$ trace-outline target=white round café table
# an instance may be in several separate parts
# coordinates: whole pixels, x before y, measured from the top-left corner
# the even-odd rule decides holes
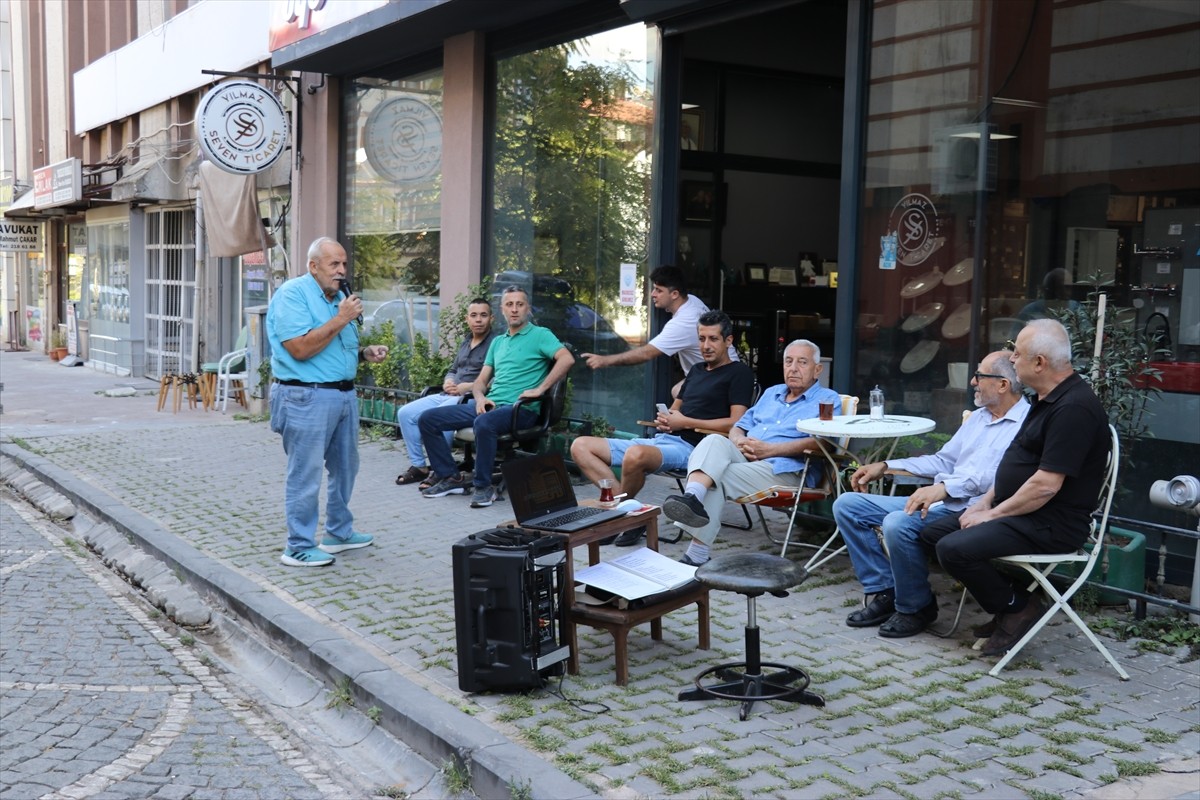
[[[836,471],[839,467],[834,455],[852,455],[860,465],[888,459],[900,438],[932,432],[936,426],[934,420],[920,417],[889,414],[881,419],[872,419],[867,415],[834,416],[832,420],[809,419],[797,421],[796,426],[798,431],[809,434],[817,438],[822,451]]]
[[[845,489],[841,468],[851,457],[861,465],[890,457],[899,439],[906,436],[923,434],[934,430],[936,424],[932,419],[898,415],[887,415],[882,419],[872,419],[867,415],[839,415],[830,420],[811,419],[801,420],[796,423],[797,430],[812,435],[832,468],[834,495],[839,496]],[[828,540],[820,546],[805,566],[810,572],[845,551],[845,546],[830,550],[840,531],[835,527]]]

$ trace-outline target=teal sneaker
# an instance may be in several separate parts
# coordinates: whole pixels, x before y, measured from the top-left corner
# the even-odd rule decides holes
[[[318,548],[307,548],[302,550],[286,549],[279,560],[285,565],[299,567],[318,567],[330,565],[335,561],[334,557]]]
[[[373,544],[374,539],[372,535],[355,532],[349,537],[345,539],[338,539],[331,536],[325,535],[318,549],[327,553],[334,554],[349,550],[363,548]]]

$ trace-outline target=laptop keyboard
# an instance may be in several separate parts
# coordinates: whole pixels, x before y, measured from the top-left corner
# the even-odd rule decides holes
[[[601,509],[590,507],[581,507],[576,509],[542,520],[540,525],[546,527],[555,527],[574,522],[601,513]]]

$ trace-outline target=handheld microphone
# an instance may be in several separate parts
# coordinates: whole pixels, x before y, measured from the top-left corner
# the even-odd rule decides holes
[[[339,278],[337,279],[341,292],[348,298],[353,294],[349,280],[345,278]],[[361,314],[356,319],[357,324],[361,326],[363,323],[363,318]]]

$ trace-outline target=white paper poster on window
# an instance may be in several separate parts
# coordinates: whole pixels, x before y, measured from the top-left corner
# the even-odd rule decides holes
[[[626,307],[631,307],[636,305],[638,300],[636,265],[632,263],[622,263],[620,266],[620,290],[619,305]]]

